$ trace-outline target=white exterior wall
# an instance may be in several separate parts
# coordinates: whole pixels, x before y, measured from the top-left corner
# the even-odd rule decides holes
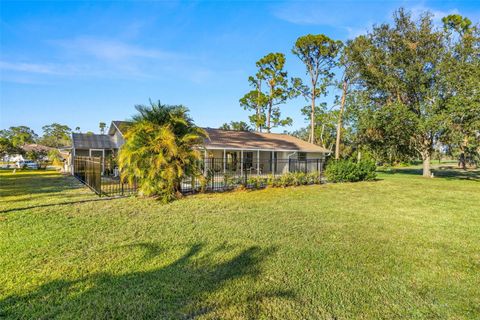
[[[113,136],[112,135],[112,139],[118,147],[119,149],[125,143],[124,139],[118,130],[115,130],[115,132]]]

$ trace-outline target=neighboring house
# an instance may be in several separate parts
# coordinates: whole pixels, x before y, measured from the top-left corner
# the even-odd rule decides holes
[[[21,148],[25,153],[30,152],[35,152],[45,154],[45,158],[47,158],[46,156],[48,153],[50,151],[56,148],[45,146],[46,145],[34,144],[26,144],[21,147]]]
[[[17,162],[22,161],[29,160],[25,154],[32,151],[44,154],[43,158],[39,160],[46,160],[48,159],[47,154],[50,150],[54,149],[54,148],[38,144],[26,144],[20,147],[20,148],[24,154],[14,154],[8,155],[8,154],[2,157],[2,161],[7,162]]]
[[[236,170],[253,170],[259,173],[278,172],[292,171],[292,164],[304,163],[305,170],[314,170],[306,168],[306,162],[310,166],[318,166],[331,151],[286,134],[265,133],[242,131],[234,131],[208,128],[204,128],[208,135],[202,148],[207,163],[205,167],[213,166],[215,170],[222,171],[231,170],[234,165]],[[72,133],[72,156],[108,157],[117,155],[118,151],[125,142],[124,135],[131,123],[124,121],[112,121],[108,134],[92,134]]]

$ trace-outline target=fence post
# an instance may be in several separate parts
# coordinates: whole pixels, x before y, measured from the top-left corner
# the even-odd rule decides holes
[[[272,158],[272,174],[274,178],[276,174],[277,165],[275,157],[275,153],[273,153],[274,156]]]
[[[214,159],[216,158],[211,158],[211,170],[210,168],[211,172],[212,186],[212,191],[216,190],[215,189],[215,166]]]
[[[243,183],[245,188],[247,188],[247,184],[248,176],[247,170],[245,166],[245,162],[243,166],[244,170],[243,176],[244,178],[244,183]]]

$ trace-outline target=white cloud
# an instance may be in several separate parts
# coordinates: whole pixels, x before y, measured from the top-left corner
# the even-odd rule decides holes
[[[51,74],[60,74],[58,66],[46,64],[29,63],[19,62],[14,62],[0,61],[0,70],[6,70],[24,72],[30,73]]]
[[[273,7],[273,15],[279,19],[295,24],[302,25],[310,25],[325,26],[335,28],[342,32],[346,37],[350,39],[366,32],[373,25],[372,21],[383,22],[378,20],[378,16],[382,16],[383,12],[391,13],[392,3],[379,7],[378,2],[333,1],[322,1],[320,2],[300,2],[286,3]]]
[[[124,79],[154,79],[179,78],[194,83],[200,84],[205,83],[214,77],[217,72],[204,65],[199,57],[135,45],[122,41],[89,37],[81,37],[73,39],[49,41],[50,46],[54,49],[48,61],[42,61],[37,58],[17,60],[12,58],[0,60],[1,81],[8,81],[19,82],[18,79],[31,79],[31,81],[52,81],[56,78],[62,77]]]
[[[153,49],[146,48],[119,41],[106,39],[102,39],[91,37],[81,37],[67,40],[57,40],[50,42],[72,53],[90,55],[100,59],[116,61],[121,60],[125,60],[133,58],[169,59],[175,59],[181,57],[179,54]]]
[[[338,2],[338,6],[334,6],[330,3],[326,2],[322,3],[314,3],[298,2],[278,6],[273,9],[273,15],[280,19],[294,24],[307,25],[327,25],[334,26],[340,24],[344,20],[342,16],[338,14],[340,10],[338,7],[343,5]]]
[[[111,75],[111,73],[105,73],[105,70],[99,69],[97,66],[83,63],[44,63],[34,62],[12,61],[0,61],[0,70],[3,70],[2,77],[4,76],[4,73],[9,72],[10,75],[15,74],[26,74],[48,76],[74,76],[78,75],[93,76]]]

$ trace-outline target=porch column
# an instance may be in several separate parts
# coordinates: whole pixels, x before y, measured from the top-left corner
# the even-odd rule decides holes
[[[208,150],[204,149],[204,173],[205,177],[207,173],[207,151]]]
[[[243,158],[243,150],[241,150],[241,173],[243,173],[243,161],[244,163]]]
[[[225,175],[226,172],[226,149],[222,150],[224,151],[223,154],[223,171]]]
[[[104,174],[105,168],[105,149],[102,149],[102,170],[101,168],[102,172],[102,176]]]
[[[272,151],[271,156],[271,166],[272,174],[275,174],[275,153],[276,152]]]
[[[260,167],[259,158],[260,160],[259,155],[259,150],[257,150],[257,175],[259,175],[260,171]]]
[[[89,157],[91,157],[91,149],[89,149]]]

